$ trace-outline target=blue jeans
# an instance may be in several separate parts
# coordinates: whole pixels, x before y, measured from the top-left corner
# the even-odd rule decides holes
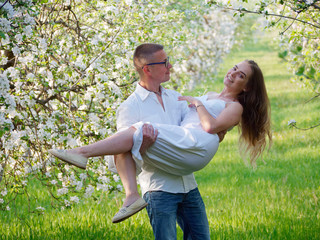
[[[171,193],[160,191],[155,191],[147,192],[144,196],[144,198],[148,204],[147,209],[151,225],[152,225],[154,235],[156,240],[173,240],[177,239],[176,221],[183,231],[183,240],[210,240],[210,235],[209,226],[204,204],[198,188],[197,188],[187,193]]]

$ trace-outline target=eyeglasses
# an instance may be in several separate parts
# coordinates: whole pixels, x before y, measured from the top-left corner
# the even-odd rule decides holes
[[[147,66],[151,65],[164,64],[165,64],[165,66],[167,69],[170,63],[169,61],[169,57],[167,57],[164,62],[158,62],[146,64],[141,68],[143,69],[145,65],[149,65]]]

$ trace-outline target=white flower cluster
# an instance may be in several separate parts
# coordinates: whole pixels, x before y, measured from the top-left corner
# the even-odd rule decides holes
[[[289,126],[295,126],[296,125],[296,121],[293,119],[291,120],[289,120],[287,124]]]
[[[40,206],[36,208],[36,210],[42,213],[44,213],[45,209],[46,208]]]

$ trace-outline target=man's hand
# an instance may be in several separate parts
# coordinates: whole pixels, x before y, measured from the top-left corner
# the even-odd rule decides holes
[[[222,142],[224,138],[226,133],[227,133],[227,130],[223,130],[225,131],[222,131],[218,133],[217,134],[219,138],[219,142]]]
[[[152,125],[148,124],[144,124],[142,128],[143,137],[143,141],[141,145],[140,150],[139,150],[141,155],[143,155],[149,147],[151,147],[154,142],[155,142],[158,135],[158,133],[157,129],[154,129]]]

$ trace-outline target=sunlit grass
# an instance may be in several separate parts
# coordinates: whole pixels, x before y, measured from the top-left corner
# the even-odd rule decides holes
[[[320,127],[305,131],[289,128],[286,123],[292,119],[296,119],[298,126],[307,127],[319,122],[319,105],[315,102],[304,104],[312,95],[306,90],[301,88],[295,83],[290,82],[291,75],[287,72],[286,67],[277,56],[277,50],[265,34],[249,41],[240,50],[232,52],[225,61],[216,81],[195,90],[195,94],[201,92],[205,88],[211,91],[220,91],[223,86],[221,81],[227,69],[244,59],[253,59],[258,62],[263,70],[271,103],[272,113],[273,144],[270,150],[264,154],[264,161],[258,161],[256,170],[252,168],[241,159],[238,150],[238,134],[236,128],[227,134],[216,155],[209,165],[199,172],[195,173],[198,184],[206,206],[212,239],[320,239],[320,158],[319,154],[320,136]],[[62,210],[50,208],[50,198],[36,183],[30,191],[38,197],[39,204],[47,209],[43,215],[27,214],[27,202],[21,199],[17,199],[17,209],[0,213],[0,239],[154,239],[146,211],[141,212],[120,224],[112,224],[111,219],[121,205],[123,195],[113,196],[102,195],[98,200],[87,200],[71,209]],[[178,239],[182,239],[182,232],[178,229]]]

